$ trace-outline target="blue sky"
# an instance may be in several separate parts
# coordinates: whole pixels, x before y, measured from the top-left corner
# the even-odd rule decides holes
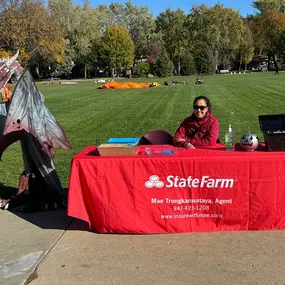
[[[253,9],[252,4],[253,0],[219,0],[221,1],[213,0],[206,0],[202,1],[196,0],[132,0],[132,3],[138,6],[148,6],[151,12],[155,15],[157,15],[162,12],[167,8],[171,8],[175,10],[179,8],[183,10],[187,13],[189,12],[193,4],[205,4],[209,6],[216,5],[214,4],[220,3],[227,7],[233,8],[239,11],[243,17],[249,14],[255,14],[255,10]],[[108,5],[112,2],[118,2],[123,4],[127,1],[123,0],[89,0],[90,4],[95,7],[99,4],[104,4]],[[85,1],[81,0],[73,0],[74,4],[81,4]]]

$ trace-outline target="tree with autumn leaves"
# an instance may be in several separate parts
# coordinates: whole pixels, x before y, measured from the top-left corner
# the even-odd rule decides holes
[[[259,0],[253,2],[253,6],[259,10],[259,12],[256,16],[252,16],[248,17],[248,22],[252,31],[254,41],[255,52],[259,54],[267,54],[268,58],[268,65],[273,59],[275,71],[279,71],[278,63],[277,59],[284,59],[285,41],[284,42],[285,28],[285,0]]]
[[[63,32],[59,24],[49,15],[48,11],[41,1],[18,0],[20,1],[1,1],[0,10],[0,48],[12,53],[19,49],[20,51],[19,60],[24,67],[34,62],[40,62],[47,65],[52,62],[63,63],[64,59],[64,50],[66,45],[66,41],[63,36]]]
[[[44,76],[56,71],[58,75],[70,73],[74,65],[85,78],[99,69],[119,71],[133,66],[142,67],[147,70],[154,66],[158,66],[168,58],[171,62],[166,66],[170,71],[171,67],[176,74],[213,73],[218,68],[225,69],[233,67],[235,62],[239,62],[238,69],[245,68],[255,55],[266,55],[274,61],[276,66],[284,56],[285,42],[285,0],[255,0],[252,5],[259,11],[256,15],[249,15],[244,18],[235,10],[219,4],[213,6],[201,5],[194,5],[188,14],[179,9],[175,10],[167,9],[154,17],[147,7],[134,5],[130,0],[123,4],[114,2],[108,6],[103,4],[93,7],[85,0],[83,5],[73,5],[73,0],[0,0],[0,57],[11,56],[18,48],[20,52],[19,59],[24,67],[37,66]]]
[[[129,69],[133,63],[134,59],[134,44],[129,34],[127,29],[119,25],[110,25],[112,26],[107,26],[106,30],[102,38],[101,44],[98,51],[98,55],[100,59],[101,64],[105,67],[112,71],[112,75],[114,75],[115,71],[119,72],[125,69]]]

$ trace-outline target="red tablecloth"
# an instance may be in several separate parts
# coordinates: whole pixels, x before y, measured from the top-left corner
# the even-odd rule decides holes
[[[285,153],[260,151],[250,152],[237,151],[229,152],[222,149],[199,149],[191,150],[179,149],[174,156],[146,156],[144,150],[145,146],[140,146],[137,157],[101,157],[96,154],[96,147],[88,147],[73,158],[69,184],[68,215],[87,221],[91,227],[102,233],[165,233],[215,231],[253,230],[285,229]]]

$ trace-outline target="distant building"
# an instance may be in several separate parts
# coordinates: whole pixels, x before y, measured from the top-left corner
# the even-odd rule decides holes
[[[247,64],[247,70],[254,71],[268,71],[268,57],[263,55],[259,56],[254,56],[252,60],[252,61]]]
[[[252,61],[247,64],[248,65],[242,64],[240,66],[240,59],[238,55],[236,59],[232,64],[232,66],[231,70],[236,71],[238,71],[241,66],[241,70],[245,70],[256,72],[268,71],[268,57],[262,55],[260,56],[257,55],[253,57]]]

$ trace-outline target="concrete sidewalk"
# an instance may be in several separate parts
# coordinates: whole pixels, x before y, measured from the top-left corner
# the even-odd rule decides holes
[[[0,226],[1,230],[0,249],[0,285],[12,285],[25,284],[35,268],[56,243],[71,223],[72,219],[66,216],[65,211],[51,211],[29,214],[15,213],[7,211],[0,211]]]
[[[285,248],[284,243],[285,231],[250,232],[201,233],[167,235],[116,235],[96,234],[87,231],[87,226],[78,220],[74,220],[69,228],[52,250],[48,254],[37,270],[38,278],[32,281],[30,285],[50,285],[54,284],[71,285],[111,285],[164,285],[189,284],[193,285],[210,284],[225,285],[234,284],[238,285],[249,284],[285,284]],[[85,227],[86,231],[79,231]]]
[[[285,231],[203,233],[154,235],[117,235],[97,234],[88,231],[87,224],[81,221],[68,218],[63,211],[47,212],[32,214],[20,214],[0,211],[1,240],[0,245],[0,285],[21,285],[30,283],[32,285],[90,285],[110,285],[168,285],[189,284],[193,285],[210,284],[220,285],[267,284],[285,284],[285,249],[284,245]]]

